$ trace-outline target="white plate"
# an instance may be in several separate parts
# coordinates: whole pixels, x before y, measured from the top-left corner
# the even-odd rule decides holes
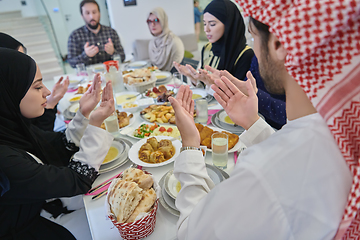
[[[245,130],[241,127],[240,126],[236,127],[225,127],[221,125],[219,120],[216,116],[216,114],[215,114],[211,117],[211,121],[212,125],[217,126],[215,127],[221,128],[225,130],[233,133],[239,135],[243,133],[244,131]]]
[[[159,81],[163,81],[168,79],[168,78],[172,76],[173,75],[169,72],[165,71],[161,71],[157,72],[158,71],[154,72],[155,75],[157,79],[157,83]],[[162,76],[164,77],[159,77]]]
[[[100,73],[105,71],[105,68],[103,64],[101,63],[97,64],[94,64],[89,66],[89,68],[91,68],[94,73]]]
[[[80,107],[79,103],[74,103],[76,104],[72,104],[68,109],[68,110],[70,113],[75,115],[75,114],[79,109],[79,105]]]
[[[126,135],[134,139],[140,140],[142,139],[146,139],[149,137],[139,138],[134,136],[134,134],[135,130],[139,128],[142,124],[154,125],[156,123],[143,122],[140,124],[135,128],[132,128],[131,132],[130,129],[125,131],[120,132],[121,134]],[[173,128],[178,128],[174,125],[166,125],[157,123],[158,126],[159,124],[159,127],[163,127],[162,126],[166,128],[172,127]],[[178,137],[180,138],[180,134]]]
[[[117,157],[116,155],[113,159],[112,159],[106,163],[102,163],[102,165],[106,165],[111,163],[116,160],[123,155],[126,149],[126,144],[124,142],[120,141],[113,141],[111,146],[116,148],[118,151]]]
[[[165,201],[169,206],[170,207],[175,210],[177,211],[176,205],[175,204],[175,200],[171,197],[169,196],[165,190],[165,188],[163,188],[162,191],[162,195]]]
[[[227,151],[229,152],[227,153],[231,153],[237,151],[242,145],[241,141],[239,140],[241,139],[239,139],[235,146]],[[207,126],[210,128],[215,131],[221,132],[223,131],[231,133],[231,132],[224,129],[219,128],[210,126]],[[212,150],[208,148],[207,147],[207,151],[212,152]]]
[[[127,65],[129,69],[130,68],[141,68],[145,67],[148,63],[147,61],[136,61],[131,63],[130,63]]]
[[[138,154],[139,151],[141,146],[145,143],[146,143],[147,139],[142,139],[133,145],[129,151],[129,157],[132,162],[141,166],[146,167],[157,167],[161,166],[166,165],[174,161],[177,156],[179,155],[181,146],[182,146],[181,142],[178,140],[171,141],[175,149],[175,153],[173,157],[166,161],[165,162],[152,164],[144,162],[139,159]],[[156,136],[156,139],[159,141],[163,139],[172,139],[171,137],[163,136]]]
[[[173,170],[170,170],[166,175],[165,177],[164,188],[166,192],[171,198],[176,199],[178,193],[176,189],[176,185],[177,185],[179,181],[176,179],[173,173]],[[224,177],[221,172],[220,170],[213,166],[208,164],[206,164],[206,169],[208,174],[210,178],[214,183],[216,185],[223,181]],[[167,201],[166,202],[170,205]]]

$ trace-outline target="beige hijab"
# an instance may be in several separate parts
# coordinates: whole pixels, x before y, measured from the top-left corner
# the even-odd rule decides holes
[[[169,30],[168,25],[168,18],[166,12],[161,8],[159,7],[152,10],[148,15],[152,14],[156,15],[160,22],[162,29],[162,33],[159,35],[154,37],[149,43],[149,55],[151,63],[157,66],[159,69],[169,71],[172,67],[172,61],[181,61],[182,57],[180,60],[175,58],[179,58],[179,52],[175,53],[174,49],[177,51],[182,51],[182,56],[184,53],[184,49],[183,44],[179,38]]]

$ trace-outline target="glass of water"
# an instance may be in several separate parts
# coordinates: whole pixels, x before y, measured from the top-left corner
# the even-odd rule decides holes
[[[213,165],[221,169],[225,169],[227,168],[228,154],[228,136],[226,133],[214,132],[211,137],[212,155]]]
[[[207,124],[208,118],[208,104],[206,99],[198,99],[195,101],[196,109],[196,117],[195,122],[203,124]]]
[[[183,79],[182,81],[183,77],[182,74],[178,72],[174,72],[173,75],[174,87],[177,89],[182,85],[183,81]]]

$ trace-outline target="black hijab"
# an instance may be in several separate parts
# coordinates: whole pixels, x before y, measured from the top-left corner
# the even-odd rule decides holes
[[[25,118],[21,113],[20,108],[20,103],[26,94],[33,82],[37,69],[35,61],[30,57],[15,50],[0,48],[0,145],[4,145],[21,151],[21,150],[29,152],[41,159],[43,163],[59,166],[63,166],[62,162],[58,156],[54,154],[55,150],[44,138],[41,138],[41,130],[33,126],[30,119]]]
[[[235,4],[229,0],[214,0],[210,2],[204,10],[204,13],[208,12],[214,16],[225,25],[224,35],[216,42],[212,44],[212,50],[215,56],[220,56],[220,61],[217,69],[222,70],[228,70],[229,72],[233,72],[235,62],[242,50],[246,47],[245,26],[244,22],[239,10]]]
[[[0,32],[0,47],[7,48],[15,50],[18,50],[20,46],[22,46],[26,54],[26,49],[23,44],[12,37],[10,35]]]

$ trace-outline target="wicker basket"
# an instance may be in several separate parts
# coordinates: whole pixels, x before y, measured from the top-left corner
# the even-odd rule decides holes
[[[149,81],[140,83],[132,84],[133,85],[124,84],[127,90],[132,91],[140,92],[140,93],[144,92],[149,89],[155,87],[155,86],[157,79],[154,73],[151,73],[151,79]]]
[[[131,223],[118,223],[116,217],[111,213],[110,206],[108,202],[108,198],[109,194],[107,195],[105,205],[106,203],[106,208],[107,214],[109,218],[118,230],[122,238],[126,240],[136,240],[144,238],[148,236],[153,233],[155,227],[156,221],[156,214],[158,207],[159,197],[161,193],[161,189],[159,185],[153,177],[154,181],[154,189],[157,195],[157,198],[154,204],[153,210],[146,216],[138,220]],[[108,192],[110,191],[111,185],[108,190]]]

